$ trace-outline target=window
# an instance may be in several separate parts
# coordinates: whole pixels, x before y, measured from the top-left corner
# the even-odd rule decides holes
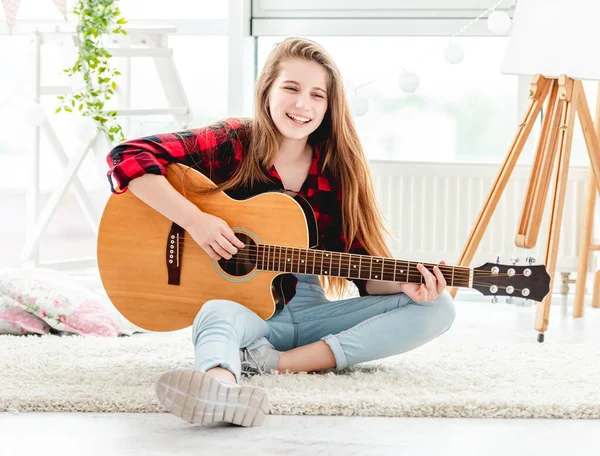
[[[119,0],[118,5],[123,15],[129,20],[160,19],[227,19],[229,10],[229,1],[203,0],[170,0],[167,4],[162,0]],[[30,0],[21,0],[18,12],[18,20],[26,20],[58,21],[62,20],[62,16],[52,1]],[[67,10],[71,11],[77,0],[67,0]]]
[[[170,36],[169,42],[174,51],[174,60],[191,107],[195,126],[205,125],[227,116],[228,72],[228,38],[224,36]],[[147,108],[167,105],[152,58],[135,59],[132,69],[132,106]],[[132,119],[129,137],[137,137],[143,135],[177,130],[181,127],[171,121],[171,117],[161,118],[155,116]]]
[[[163,0],[145,0],[141,2],[138,0],[119,0],[119,6],[121,11],[125,17],[131,20],[138,19],[178,19],[182,18],[189,19],[227,19],[229,11],[229,1],[201,0],[171,0],[167,3]]]
[[[462,37],[456,40],[464,47],[465,57],[461,63],[453,66],[445,61],[443,54],[448,41],[447,37],[392,37],[322,36],[310,38],[324,46],[340,68],[349,98],[353,88],[369,81],[374,81],[358,90],[359,95],[368,99],[369,107],[367,114],[354,118],[362,144],[369,159],[409,161],[456,162],[480,162],[501,163],[507,155],[518,125],[522,119],[518,112],[518,76],[500,74],[507,37]],[[414,94],[406,94],[400,90],[396,80],[404,69],[416,72],[420,79],[420,86]],[[588,163],[580,128],[576,126],[571,164]],[[283,37],[259,37],[258,42],[258,66],[260,70],[274,44],[281,41]],[[531,163],[537,142],[541,118],[538,119],[518,163]],[[590,100],[595,100],[595,87],[586,82],[586,91]]]

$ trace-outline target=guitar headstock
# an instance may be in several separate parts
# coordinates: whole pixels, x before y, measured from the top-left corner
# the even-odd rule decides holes
[[[494,263],[487,263],[474,269],[473,276],[473,288],[477,290],[484,295],[489,296],[509,296],[528,299],[541,302],[550,291],[550,277],[544,265],[526,265],[528,266],[509,265]]]

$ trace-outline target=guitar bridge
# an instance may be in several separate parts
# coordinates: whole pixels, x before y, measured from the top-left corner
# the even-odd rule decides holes
[[[166,251],[166,262],[168,274],[168,284],[173,285],[180,285],[180,280],[183,248],[184,244],[184,229],[175,223],[173,223],[169,232]]]

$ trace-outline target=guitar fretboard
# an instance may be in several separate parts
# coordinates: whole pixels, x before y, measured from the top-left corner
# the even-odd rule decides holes
[[[302,274],[398,282],[417,283],[423,283],[423,277],[417,266],[418,262],[356,254],[343,253],[319,250],[294,248],[267,244],[258,244],[256,262],[258,269],[272,271],[288,272]],[[464,287],[470,287],[471,269],[466,267],[443,265],[438,265],[449,286]],[[433,273],[432,269],[435,264],[421,263]]]

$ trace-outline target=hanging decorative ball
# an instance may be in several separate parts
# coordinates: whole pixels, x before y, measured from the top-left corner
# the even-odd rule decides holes
[[[420,79],[416,73],[410,71],[406,71],[398,77],[398,84],[401,90],[407,93],[414,93],[418,88],[420,84]]]
[[[42,124],[46,119],[46,115],[44,110],[42,106],[38,103],[33,102],[24,110],[24,120],[27,125],[31,126],[36,127]]]
[[[490,31],[497,35],[506,35],[509,30],[511,26],[511,20],[509,16],[506,12],[500,11],[493,11],[489,16],[487,20],[487,25]]]
[[[350,105],[352,113],[356,116],[361,116],[366,114],[368,110],[368,100],[365,98],[355,93],[350,99]]]
[[[459,43],[449,43],[444,52],[444,55],[447,62],[451,64],[458,64],[463,60],[464,56],[464,52],[463,48]]]

